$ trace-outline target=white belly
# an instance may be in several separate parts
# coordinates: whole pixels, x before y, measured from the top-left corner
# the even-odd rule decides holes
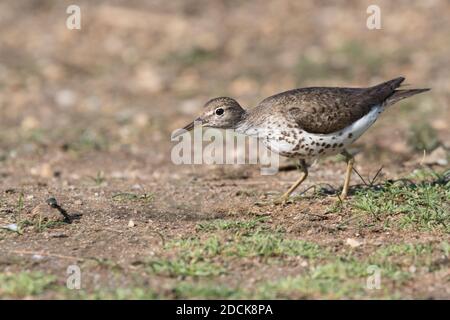
[[[349,126],[339,131],[328,134],[317,134],[304,132],[304,136],[306,141],[307,147],[312,148],[311,156],[313,157],[337,154],[341,152],[353,143],[373,124],[384,109],[384,106],[378,105],[373,108],[369,113]]]
[[[384,107],[379,105],[374,107],[369,113],[349,126],[339,131],[328,134],[319,134],[309,133],[300,129],[297,139],[288,138],[280,140],[277,136],[269,138],[267,136],[264,142],[269,149],[282,155],[290,157],[295,157],[307,159],[336,154],[340,153],[354,142],[373,124],[384,109]]]

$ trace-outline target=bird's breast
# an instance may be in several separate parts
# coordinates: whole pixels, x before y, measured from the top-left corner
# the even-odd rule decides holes
[[[259,138],[261,138],[266,147],[270,150],[281,155],[286,156],[291,156],[295,154],[295,149],[299,142],[302,138],[302,130],[297,127],[277,126],[268,126],[266,129],[259,133]]]

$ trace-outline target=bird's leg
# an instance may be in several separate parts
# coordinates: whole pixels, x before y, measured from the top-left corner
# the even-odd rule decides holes
[[[347,164],[344,183],[342,191],[340,197],[341,200],[346,198],[346,197],[348,193],[349,186],[352,172],[354,163],[354,157],[346,150],[344,150],[341,154],[344,156]]]
[[[283,194],[280,198],[275,201],[276,204],[285,203],[294,190],[302,183],[307,179],[308,173],[306,162],[302,159],[299,164],[299,168],[302,173],[303,173],[301,177],[289,188],[287,192]]]

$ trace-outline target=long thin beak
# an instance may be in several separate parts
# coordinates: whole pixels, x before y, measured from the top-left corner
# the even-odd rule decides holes
[[[198,118],[197,119],[187,125],[181,129],[179,129],[173,133],[171,138],[174,139],[183,134],[186,132],[193,130],[196,124],[201,124],[201,120],[202,119]]]

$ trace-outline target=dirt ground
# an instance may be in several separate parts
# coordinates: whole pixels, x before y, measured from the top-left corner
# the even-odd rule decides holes
[[[340,5],[319,1],[180,1],[76,1],[81,9],[81,30],[66,29],[67,6],[75,1],[21,1],[0,2],[0,227],[0,298],[109,299],[144,298],[304,298],[371,299],[450,298],[450,158],[450,26],[448,1],[380,1],[382,30],[368,30],[366,9],[373,1],[350,1]],[[288,188],[300,173],[286,169],[275,175],[261,175],[258,165],[175,165],[171,160],[171,133],[195,118],[210,97],[232,96],[249,108],[271,94],[302,86],[368,86],[403,75],[410,87],[431,87],[432,91],[402,102],[387,110],[372,128],[354,145],[356,168],[363,180],[354,172],[350,197],[342,203],[332,198],[341,188],[346,165],[335,157],[322,160],[310,168],[310,177],[288,204],[275,206],[269,202]],[[67,286],[68,266],[77,266],[81,272],[81,290]],[[45,201],[53,197],[69,217],[67,221]],[[283,158],[282,166],[293,163]]]

